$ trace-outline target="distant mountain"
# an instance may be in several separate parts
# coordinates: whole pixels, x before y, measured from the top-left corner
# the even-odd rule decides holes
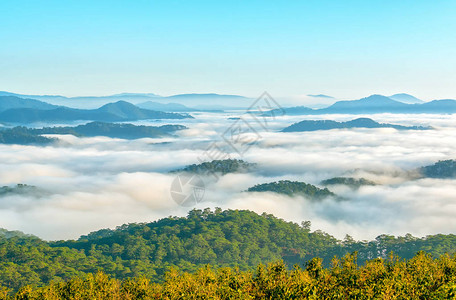
[[[388,97],[393,100],[408,104],[420,104],[425,103],[424,101],[413,96],[408,94],[402,93],[398,94],[397,94],[390,96]]]
[[[179,102],[186,105],[190,105],[196,109],[205,111],[212,110],[223,111],[223,110],[247,108],[252,104],[254,100],[243,96],[235,95],[226,95],[211,93],[206,94],[182,94],[164,97],[162,99],[174,102]]]
[[[416,106],[423,112],[427,112],[448,113],[455,113],[456,111],[456,100],[450,99],[444,99],[440,100],[435,100],[421,104],[422,105]]]
[[[375,122],[374,120],[367,118],[360,118],[345,122],[340,122],[329,120],[305,120],[291,125],[283,129],[282,132],[297,132],[312,131],[323,130],[357,128],[392,128],[400,130],[424,130],[431,129],[430,127],[414,126],[407,126],[397,125],[382,123]]]
[[[436,163],[433,165],[423,167],[419,169],[419,171],[424,177],[433,178],[439,178],[443,179],[456,178],[456,160],[443,160],[445,161],[440,161]]]
[[[235,108],[244,108],[249,107],[253,99],[236,95],[224,95],[212,93],[204,94],[181,94],[169,96],[161,96],[151,93],[123,93],[106,96],[88,96],[68,97],[57,95],[25,95],[7,92],[0,92],[0,96],[16,96],[22,98],[29,98],[44,101],[56,105],[61,105],[73,108],[84,109],[94,109],[108,103],[119,101],[127,101],[133,104],[137,104],[150,101],[163,103],[174,102],[178,102],[186,106],[194,106],[199,105],[201,110],[215,110]]]
[[[191,108],[179,103],[161,103],[150,101],[146,101],[148,102],[143,102],[136,105],[137,106],[141,108],[152,110],[168,112],[191,112],[198,111],[197,109]]]
[[[243,96],[235,95],[226,95],[213,93],[201,94],[193,93],[191,94],[181,94],[164,97],[164,98],[171,99],[183,99],[187,100],[196,99],[210,99],[214,100],[215,99],[220,100],[231,99],[229,100],[235,99],[242,100],[246,100],[250,99]]]
[[[147,97],[160,97],[159,95],[152,93],[118,93],[120,94],[116,94],[109,96],[105,96],[108,97],[112,98],[117,97],[140,97],[138,98]]]
[[[339,101],[328,107],[319,109],[312,109],[300,106],[284,108],[287,115],[310,115],[333,114],[366,114],[389,113],[418,114],[422,113],[437,114],[451,114],[456,113],[456,100],[448,99],[440,100],[436,100],[429,102],[425,102],[406,94],[397,94],[390,97],[386,97],[381,95],[374,95],[357,100],[345,101]],[[393,96],[397,99],[401,99],[399,101],[391,99]],[[407,103],[418,102],[414,104],[409,104]]]
[[[3,91],[0,91],[0,96],[13,96],[21,98],[32,99],[45,101],[47,99],[65,99],[66,97],[58,95],[31,95],[21,94]]]
[[[57,108],[57,106],[53,105],[40,101],[32,99],[25,99],[14,96],[6,96],[0,95],[0,112],[5,111],[11,109],[26,108],[46,110],[53,109]]]
[[[334,97],[322,94],[308,94],[307,96],[315,98],[321,98],[334,99]]]
[[[7,92],[0,92],[0,96],[2,95],[17,96],[15,97],[34,99],[47,102],[56,105],[60,105],[67,106],[73,108],[77,108],[92,109],[97,108],[105,104],[118,101],[128,101],[132,103],[145,102],[153,99],[160,98],[160,96],[150,93],[122,93],[113,95],[105,96],[89,96],[67,97],[59,95],[26,95]]]
[[[169,113],[144,109],[142,109],[130,103],[123,101],[117,101],[119,102],[107,104],[97,109],[89,110],[76,109],[65,107],[60,107],[48,110],[43,110],[30,108],[14,109],[10,109],[0,113],[0,121],[15,123],[28,123],[54,121],[65,121],[86,120],[110,122],[129,121],[151,119],[176,119],[193,118],[187,114]]]
[[[396,101],[384,96],[378,95],[373,95],[359,100],[349,101],[339,101],[328,107],[323,109],[319,109],[318,112],[323,113],[376,113],[391,112],[399,110],[403,110],[406,106],[406,104]]]
[[[321,185],[327,186],[328,185],[345,185],[354,188],[358,188],[365,185],[372,186],[376,185],[376,183],[372,181],[368,180],[364,178],[360,178],[342,177],[336,177],[321,181]]]
[[[153,111],[140,108],[128,102],[124,101],[119,101],[114,103],[110,103],[103,106],[96,110],[98,113],[102,113],[111,114],[116,116],[123,120],[130,120],[153,119],[165,119],[170,118],[174,119],[176,118],[181,119],[183,115],[174,114],[156,111]]]
[[[264,113],[263,116],[269,116],[273,117],[276,116],[280,116],[284,114],[287,115],[301,115],[314,114],[315,110],[311,108],[303,106],[297,106],[295,107],[286,108],[280,109],[275,109]]]
[[[249,188],[247,191],[250,192],[272,192],[280,194],[284,194],[289,196],[300,195],[308,197],[314,199],[321,199],[332,196],[336,195],[327,189],[328,188],[321,189],[313,185],[302,182],[293,181],[285,180],[280,180],[282,181],[260,184],[259,184]]]

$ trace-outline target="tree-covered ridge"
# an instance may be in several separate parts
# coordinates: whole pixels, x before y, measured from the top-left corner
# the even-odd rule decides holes
[[[296,195],[300,195],[308,197],[312,199],[320,199],[336,195],[330,191],[326,188],[322,189],[317,187],[313,185],[302,182],[293,181],[285,180],[280,180],[282,181],[260,184],[256,185],[247,189],[248,192],[273,192],[290,196]]]
[[[283,129],[282,132],[299,132],[310,131],[325,130],[338,129],[361,128],[393,128],[399,130],[426,130],[431,129],[430,127],[416,126],[407,126],[397,125],[385,123],[379,123],[369,118],[359,118],[350,121],[344,122],[339,122],[331,120],[304,120],[300,122],[291,125]]]
[[[327,185],[345,185],[354,188],[358,188],[365,185],[372,186],[376,185],[376,183],[372,181],[368,180],[364,178],[341,177],[335,177],[333,178],[332,178],[321,181],[321,184],[326,186]]]
[[[223,175],[230,173],[242,173],[252,171],[256,168],[256,164],[246,162],[242,160],[234,159],[227,159],[223,160],[214,160],[209,162],[205,162],[198,164],[193,164],[177,170],[171,172],[185,172],[198,174],[219,173]]]
[[[120,226],[115,230],[102,230],[82,237],[77,241],[46,242],[36,238],[23,238],[15,237],[7,239],[0,236],[0,285],[16,289],[25,284],[41,285],[53,281],[67,280],[72,277],[101,270],[117,278],[125,278],[144,275],[159,281],[169,267],[176,267],[184,271],[194,271],[208,263],[216,267],[238,267],[242,270],[250,270],[260,263],[284,259],[289,266],[304,261],[306,257],[312,257],[330,245],[335,245],[337,240],[329,235],[319,232],[311,233],[307,224],[303,226],[282,220],[266,214],[258,215],[249,211],[216,210],[212,212],[207,210],[192,210],[186,218],[171,217],[146,224],[132,224]]]
[[[46,145],[56,141],[57,139],[53,138],[49,138],[34,134],[30,132],[28,128],[24,127],[17,127],[10,129],[0,129],[0,144],[9,144],[32,145]]]
[[[387,259],[372,259],[363,264],[358,264],[356,253],[333,259],[330,267],[325,268],[318,257],[304,265],[289,269],[281,262],[275,262],[267,265],[261,264],[251,271],[241,271],[235,268],[225,268],[215,269],[210,266],[203,267],[193,273],[180,272],[174,269],[167,272],[165,283],[152,283],[148,277],[129,278],[122,281],[112,278],[101,272],[90,274],[81,278],[74,278],[66,282],[54,282],[44,287],[23,286],[15,295],[15,299],[112,299],[118,300],[139,299],[454,299],[456,295],[456,256],[443,255],[437,258],[421,252],[409,260],[402,260],[392,255]],[[0,287],[0,299],[9,299],[8,290]]]
[[[432,165],[423,167],[419,169],[419,171],[424,177],[435,178],[456,178],[456,160],[445,160],[443,161],[439,161],[436,163]]]
[[[125,123],[90,122],[84,125],[59,127],[30,128],[24,127],[16,127],[9,129],[0,130],[0,143],[11,144],[37,144],[41,145],[51,143],[58,140],[55,138],[49,138],[40,135],[49,134],[67,134],[82,137],[104,136],[114,138],[128,139],[168,137],[177,131],[188,128],[182,125],[172,125],[152,126],[136,125]]]
[[[77,136],[84,136],[88,137],[99,136],[103,136],[115,138],[129,139],[133,139],[149,137],[153,138],[169,136],[177,131],[188,128],[182,125],[169,125],[155,126],[135,125],[127,123],[115,123],[95,122],[91,122],[86,124],[73,127],[47,127],[39,129],[30,129],[31,132],[35,134],[71,134]]]
[[[15,237],[26,238],[31,237],[35,237],[32,235],[26,234],[20,231],[11,231],[1,228],[0,229],[0,239],[2,238],[7,239]]]

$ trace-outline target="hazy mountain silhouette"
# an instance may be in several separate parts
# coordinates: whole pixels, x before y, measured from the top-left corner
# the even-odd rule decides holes
[[[169,113],[165,112],[148,110],[140,108],[130,103],[123,101],[117,101],[119,102],[107,104],[97,109],[88,110],[68,108],[69,107],[59,107],[54,109],[46,110],[30,108],[20,108],[7,110],[0,113],[0,121],[16,123],[26,123],[50,121],[65,121],[86,120],[112,122],[121,121],[127,121],[151,119],[176,119],[193,118],[187,114]]]
[[[61,105],[73,108],[86,109],[95,109],[105,104],[120,101],[127,101],[133,104],[138,104],[150,101],[157,102],[165,104],[169,102],[177,102],[186,106],[201,106],[197,109],[208,110],[212,110],[227,109],[239,107],[248,107],[254,99],[236,95],[225,95],[212,93],[202,94],[180,94],[169,96],[162,96],[151,93],[123,93],[105,96],[86,96],[68,97],[57,95],[26,95],[7,92],[0,92],[0,96],[14,96],[22,98],[29,98],[47,102],[56,105]]]
[[[137,104],[138,107],[146,109],[159,111],[174,112],[187,112],[198,111],[197,109],[191,108],[182,104],[176,103],[161,103],[150,101],[149,101]]]
[[[449,99],[441,100],[436,100],[429,102],[424,102],[420,104],[409,104],[394,100],[388,97],[380,95],[371,95],[371,96],[357,100],[345,101],[339,101],[326,108],[316,109],[312,109],[301,106],[284,108],[287,115],[308,115],[331,114],[365,114],[388,113],[412,113],[449,114],[456,113],[456,100]],[[401,96],[404,100],[407,96]]]
[[[408,104],[420,104],[424,103],[424,101],[413,96],[408,94],[402,93],[398,94],[396,94],[388,97],[392,99],[394,99],[393,100]]]
[[[307,96],[315,98],[323,98],[334,99],[334,97],[328,95],[320,94],[308,94]]]
[[[51,109],[57,108],[57,106],[51,104],[36,100],[32,99],[27,99],[21,98],[14,96],[0,96],[0,112],[11,109],[22,108],[29,108],[46,110]]]

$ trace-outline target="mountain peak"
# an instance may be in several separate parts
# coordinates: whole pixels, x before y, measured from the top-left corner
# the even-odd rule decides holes
[[[334,99],[334,97],[328,95],[322,94],[309,94],[306,96],[316,98],[323,98]]]
[[[108,103],[100,107],[99,109],[102,110],[113,108],[132,109],[138,108],[138,107],[129,102],[123,100],[119,100],[119,101]]]
[[[395,94],[391,96],[388,97],[393,100],[408,104],[420,104],[424,103],[424,101],[413,96],[409,94],[403,93],[398,93],[400,94]]]
[[[381,101],[386,102],[390,102],[392,99],[388,97],[378,94],[374,94],[367,97],[360,99],[360,101],[374,101],[378,102]]]

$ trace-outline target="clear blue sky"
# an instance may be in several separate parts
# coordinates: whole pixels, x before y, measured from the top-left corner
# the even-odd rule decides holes
[[[408,92],[423,98],[456,98],[456,1],[397,1],[316,1],[168,1],[41,1],[1,0],[0,5],[0,89],[20,93],[78,95],[99,95],[123,92],[151,92],[164,95],[192,92],[207,92],[228,93],[255,96],[266,90],[277,96],[289,96],[322,93],[342,98],[354,98],[373,93],[391,94],[398,92]]]

